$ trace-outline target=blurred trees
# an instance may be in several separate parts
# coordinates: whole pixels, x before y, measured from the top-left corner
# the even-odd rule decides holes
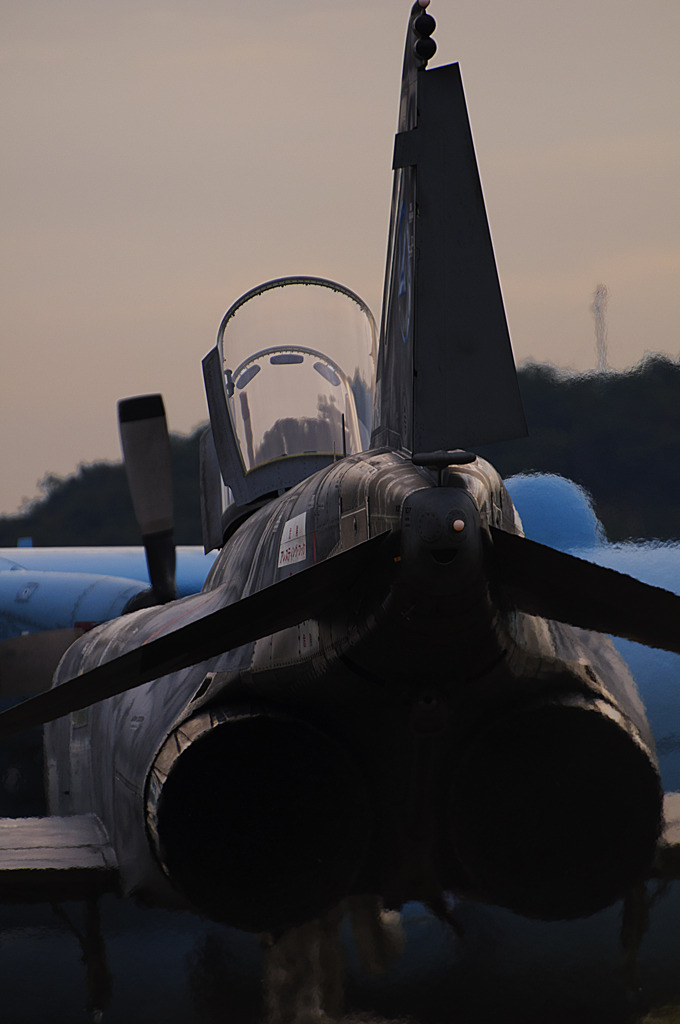
[[[49,474],[39,483],[43,495],[29,503],[23,511],[14,516],[0,517],[0,547],[15,546],[19,538],[30,537],[36,546],[138,545],[140,540],[122,463],[99,462],[80,466],[76,474],[63,478]],[[200,434],[204,428],[200,426],[193,434],[186,436],[170,434],[174,486],[175,536],[178,544],[198,544],[202,542],[200,517],[198,448]]]
[[[529,438],[481,447],[478,452],[493,463],[504,477],[521,472],[552,472],[571,478],[589,490],[609,539],[644,538],[674,539],[680,537],[680,361],[657,355],[644,358],[632,371],[573,375],[542,364],[525,364],[518,373],[530,434]],[[16,516],[0,517],[0,546],[15,546],[19,537],[32,537],[34,545],[138,544],[139,539],[121,463],[96,463],[81,466],[76,474],[62,479],[49,474],[41,483],[43,494]],[[176,536],[178,544],[201,543],[198,459],[199,428],[190,436],[171,435],[175,491]]]
[[[648,356],[630,371],[572,375],[541,364],[526,365],[518,372],[529,430],[529,438],[479,448],[479,453],[490,460],[504,477],[521,472],[553,472],[573,479],[589,491],[609,539],[644,538],[674,539],[680,537],[680,363],[662,355]]]

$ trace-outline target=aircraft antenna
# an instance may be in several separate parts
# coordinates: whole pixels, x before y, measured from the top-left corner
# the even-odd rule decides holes
[[[606,284],[600,283],[596,288],[591,308],[595,322],[596,346],[598,363],[597,368],[600,373],[608,372],[608,332],[606,320],[606,315],[608,299],[608,290]]]

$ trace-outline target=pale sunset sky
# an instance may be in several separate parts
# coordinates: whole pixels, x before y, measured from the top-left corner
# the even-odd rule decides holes
[[[46,473],[69,474],[82,462],[119,458],[115,407],[118,397],[161,390],[172,429],[186,433],[207,417],[199,362],[212,346],[223,311],[245,290],[271,277],[300,272],[334,278],[360,293],[379,315],[390,196],[391,162],[409,0],[108,0],[3,0],[0,22],[2,322],[0,513],[13,513]],[[633,364],[648,350],[680,355],[680,5],[674,0],[475,0],[431,0],[439,51],[431,65],[460,61],[516,360],[547,360],[584,370],[596,364],[592,295],[600,282],[608,287],[609,362],[618,369]]]

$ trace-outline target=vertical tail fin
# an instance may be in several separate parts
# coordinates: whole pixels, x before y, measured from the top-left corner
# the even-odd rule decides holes
[[[435,22],[417,1],[411,11],[405,49],[398,128],[393,159],[394,177],[383,304],[372,444],[399,447],[412,453],[472,446],[525,435],[526,427],[458,64],[427,70],[425,65],[436,49],[430,37]]]

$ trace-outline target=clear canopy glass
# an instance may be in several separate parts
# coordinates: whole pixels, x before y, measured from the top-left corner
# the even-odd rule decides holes
[[[241,297],[224,316],[218,339],[223,365],[227,404],[245,473],[274,460],[310,453],[339,457],[366,449],[370,442],[376,350],[376,326],[371,312],[359,297],[338,284],[318,278],[285,278],[267,283]]]

